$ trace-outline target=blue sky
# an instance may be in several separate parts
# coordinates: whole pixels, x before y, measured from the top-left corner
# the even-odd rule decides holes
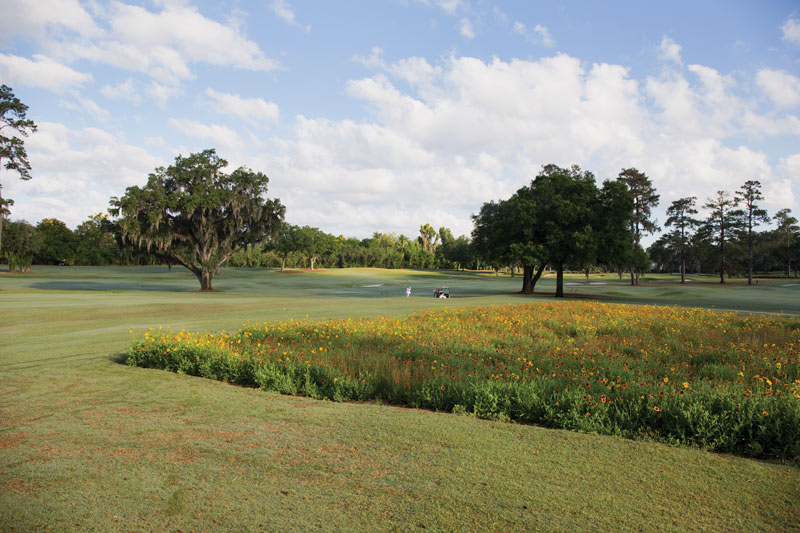
[[[270,194],[285,202],[288,222],[317,226],[334,234],[363,237],[377,231],[416,235],[421,223],[450,227],[456,235],[470,233],[470,217],[485,201],[507,197],[535,176],[542,164],[581,165],[602,180],[614,178],[623,167],[635,166],[650,176],[662,197],[656,218],[678,197],[696,195],[701,204],[718,189],[733,191],[748,179],[761,180],[768,210],[800,207],[800,7],[794,2],[501,2],[466,0],[405,0],[326,2],[283,0],[197,2],[188,0],[6,0],[0,4],[0,77],[27,105],[40,130],[26,141],[33,170],[31,182],[0,171],[4,196],[15,198],[12,219],[60,218],[72,227],[108,206],[108,198],[144,181],[155,167],[171,163],[175,156],[213,147],[235,167],[243,164],[270,175]]]

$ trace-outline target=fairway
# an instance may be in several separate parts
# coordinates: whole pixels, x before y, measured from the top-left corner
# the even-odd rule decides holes
[[[642,441],[632,441],[383,405],[334,403],[234,387],[219,382],[120,364],[120,355],[132,341],[130,331],[162,326],[199,331],[234,330],[245,322],[405,315],[427,309],[553,301],[554,278],[540,280],[535,296],[518,295],[521,279],[477,273],[361,269],[282,273],[257,269],[225,269],[213,285],[223,292],[199,293],[196,279],[185,269],[148,268],[36,267],[34,274],[0,274],[0,299],[4,313],[0,329],[0,491],[0,526],[5,530],[31,531],[228,530],[528,530],[533,529],[796,530],[800,528],[800,471],[796,465],[765,462]],[[800,316],[800,285],[790,280],[762,280],[750,288],[737,280],[722,288],[710,278],[698,278],[682,287],[674,277],[645,278],[642,287],[632,288],[615,276],[573,276],[565,287],[568,298],[595,298],[611,303],[662,304]],[[449,286],[452,299],[433,299],[433,288]]]

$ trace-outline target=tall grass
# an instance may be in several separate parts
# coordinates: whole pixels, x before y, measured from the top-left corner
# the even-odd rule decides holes
[[[264,389],[338,401],[379,400],[390,403],[632,438],[644,437],[719,451],[762,457],[800,458],[800,375],[798,368],[800,321],[776,317],[756,317],[681,308],[622,306],[581,301],[555,304],[481,307],[420,312],[409,317],[245,324],[238,332],[200,333],[152,328],[134,340],[126,355],[130,365],[159,368]]]

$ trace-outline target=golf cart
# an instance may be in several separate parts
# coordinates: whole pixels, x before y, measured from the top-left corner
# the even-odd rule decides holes
[[[450,291],[448,287],[441,287],[439,288],[435,288],[434,291],[434,298],[450,298]]]

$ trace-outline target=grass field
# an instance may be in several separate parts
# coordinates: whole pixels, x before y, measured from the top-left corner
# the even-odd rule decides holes
[[[236,329],[244,322],[402,315],[431,308],[553,301],[545,296],[525,297],[515,294],[520,280],[476,274],[364,270],[288,274],[230,269],[214,282],[220,293],[196,294],[196,279],[184,270],[160,268],[41,268],[29,275],[0,275],[3,320],[0,325],[0,524],[3,531],[258,530],[520,530],[525,529],[800,530],[800,472],[796,465],[765,462],[671,446],[373,404],[342,404],[280,395],[187,376],[124,366],[118,361],[131,339],[129,330],[161,325],[198,330]],[[671,278],[651,279],[635,290],[611,277],[570,278],[567,293],[612,302],[673,304],[800,315],[800,286],[788,280],[761,281],[757,288],[735,283],[721,288],[710,278],[681,286]],[[449,285],[455,297],[447,301],[431,299],[434,286]],[[552,294],[553,282],[548,278],[537,284],[537,292]],[[412,298],[403,297],[406,285],[413,286]]]

